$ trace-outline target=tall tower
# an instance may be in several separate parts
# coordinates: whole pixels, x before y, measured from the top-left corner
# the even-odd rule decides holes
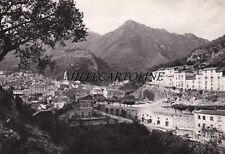
[[[66,81],[68,81],[68,72],[66,70],[64,73],[64,78],[62,78]]]

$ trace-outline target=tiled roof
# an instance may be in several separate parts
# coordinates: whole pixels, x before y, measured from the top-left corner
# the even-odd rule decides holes
[[[203,114],[216,115],[218,115],[225,116],[225,110],[199,110],[201,111],[197,111],[196,113]]]

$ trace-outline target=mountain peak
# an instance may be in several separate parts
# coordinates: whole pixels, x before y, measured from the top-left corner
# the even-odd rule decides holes
[[[124,22],[126,23],[123,24],[141,24],[133,20],[130,19]]]
[[[186,33],[182,35],[190,38],[197,38],[197,36],[192,33]]]
[[[146,26],[146,25],[140,23],[133,20],[128,20],[124,22],[125,23],[120,26],[119,25],[119,29],[124,29],[134,31],[132,30],[142,29],[149,28],[151,28]]]
[[[130,20],[125,21],[123,25],[121,26],[130,26],[134,27],[139,26],[147,26],[145,25],[140,23],[130,19]]]

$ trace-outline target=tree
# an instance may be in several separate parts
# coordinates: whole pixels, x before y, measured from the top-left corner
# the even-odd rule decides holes
[[[143,98],[146,98],[150,100],[150,101],[154,101],[155,97],[155,93],[151,91],[145,90],[143,93]]]
[[[59,1],[51,0],[6,0],[4,1],[0,1],[0,61],[2,61],[6,55],[10,52],[15,52],[16,56],[20,58],[19,68],[24,69],[28,69],[31,63],[36,63],[39,69],[43,69],[47,65],[51,66],[55,63],[50,59],[52,58],[45,53],[47,47],[54,48],[57,42],[65,46],[65,40],[70,40],[74,42],[80,41],[85,39],[86,33],[86,29],[83,23],[83,14],[76,6],[75,2],[72,0],[57,0]]]

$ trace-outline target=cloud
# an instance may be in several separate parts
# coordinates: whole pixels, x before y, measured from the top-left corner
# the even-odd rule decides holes
[[[113,30],[126,21],[126,20],[131,19],[144,24],[151,27],[158,28],[163,28],[171,32],[181,33],[193,33],[201,37],[209,39],[214,39],[225,34],[225,1],[223,0],[93,0],[77,0],[77,4],[80,9],[84,12],[84,19],[86,24],[89,29],[95,32],[102,34],[106,33]]]

